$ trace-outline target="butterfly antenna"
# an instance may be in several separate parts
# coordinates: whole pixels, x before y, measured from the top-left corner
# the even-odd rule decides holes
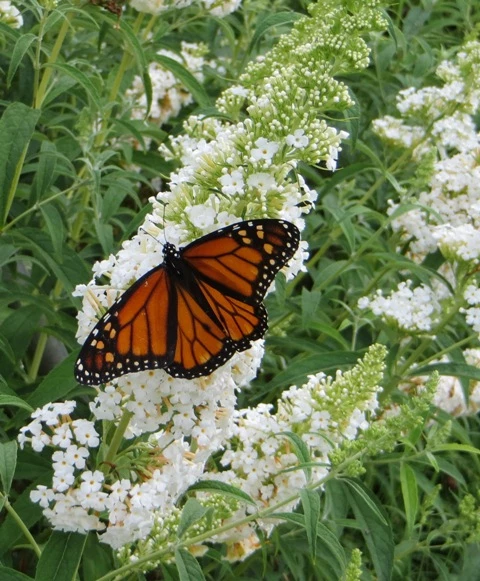
[[[145,232],[144,233],[154,239],[156,243],[159,243],[163,248],[164,244],[158,238],[149,232],[143,227],[141,227],[140,226],[139,231]]]
[[[163,204],[163,217],[162,215],[163,226],[164,244],[168,243],[167,242],[166,235],[165,236],[166,224],[165,216],[167,204],[162,202]]]

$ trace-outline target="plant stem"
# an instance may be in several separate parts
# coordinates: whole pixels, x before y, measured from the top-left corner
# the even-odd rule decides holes
[[[6,496],[0,493],[0,499],[4,498],[4,505],[5,509],[10,515],[17,524],[20,529],[32,548],[36,555],[40,558],[42,552],[40,548],[33,537],[23,521],[18,514],[14,509]]]
[[[44,73],[34,99],[34,106],[36,109],[40,109],[46,96],[49,83],[53,72],[53,68],[51,65],[56,62],[71,22],[74,16],[73,12],[71,12],[66,14],[64,20],[56,38],[52,51],[45,66],[46,66]],[[36,66],[40,66],[38,62]]]
[[[125,410],[121,419],[116,429],[112,439],[109,446],[108,450],[104,459],[104,463],[106,466],[110,466],[113,464],[120,445],[133,413]]]

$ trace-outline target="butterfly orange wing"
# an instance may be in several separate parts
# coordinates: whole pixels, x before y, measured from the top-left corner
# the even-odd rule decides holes
[[[128,373],[145,369],[164,367],[173,357],[174,343],[170,336],[169,325],[173,325],[175,311],[170,278],[164,264],[148,272],[131,286],[98,322],[83,345],[76,363],[75,370],[76,379],[81,383],[96,385]]]
[[[228,360],[236,352],[249,348],[252,341],[263,337],[267,329],[267,314],[262,301],[275,276],[294,254],[299,245],[299,230],[292,224],[282,220],[265,219],[246,221],[214,232],[182,249],[181,256],[195,278],[196,293],[186,295],[185,303],[193,313],[193,301],[202,295],[202,312],[208,316],[209,322],[200,324],[198,319],[197,331],[192,333],[191,317],[181,316],[184,312],[179,303],[178,330],[177,342],[173,362],[164,369],[173,376],[192,378],[209,374]],[[217,333],[220,328],[224,333],[223,342]]]
[[[81,350],[75,366],[75,375],[79,382],[93,385],[104,383],[127,373],[148,369],[162,368],[175,377],[192,378],[209,374],[230,358],[235,352],[247,349],[253,341],[263,336],[267,328],[267,316],[262,301],[267,290],[278,271],[293,255],[299,244],[299,231],[294,225],[284,221],[266,219],[243,222],[221,229],[199,239],[177,252],[172,245],[165,245],[165,262],[147,273],[132,285],[97,323]]]

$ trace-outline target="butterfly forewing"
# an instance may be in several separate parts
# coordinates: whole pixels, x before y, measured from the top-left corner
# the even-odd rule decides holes
[[[83,345],[75,366],[75,377],[80,383],[95,385],[109,381],[124,374],[141,370],[163,367],[173,359],[173,349],[171,336],[174,332],[175,295],[172,291],[169,276],[165,267],[161,265],[148,272],[132,285],[112,306],[96,325]]]
[[[239,297],[244,301],[260,302],[264,296],[277,273],[293,256],[299,245],[299,232],[295,225],[285,221],[272,219],[262,219],[243,222],[218,230],[190,244],[182,250],[182,257],[188,264],[198,278],[204,279],[223,292]]]
[[[208,234],[178,251],[170,244],[165,245],[163,263],[147,273],[129,288],[96,325],[84,344],[76,364],[75,372],[78,382],[96,385],[134,371],[162,368],[171,375],[189,379],[209,374],[231,358],[235,352],[247,349],[253,340],[261,338],[267,329],[267,316],[262,301],[275,276],[294,254],[299,245],[299,230],[292,224],[283,220],[265,219],[241,222]]]

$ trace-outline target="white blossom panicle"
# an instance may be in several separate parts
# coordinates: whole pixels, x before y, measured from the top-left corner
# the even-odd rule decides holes
[[[19,10],[8,0],[0,0],[0,21],[8,25],[13,28],[21,28],[23,25],[23,18]]]
[[[31,494],[31,500],[39,504],[54,528],[65,531],[96,531],[102,541],[117,549],[146,537],[176,510],[175,502],[188,487],[199,480],[217,479],[236,485],[257,500],[260,509],[283,500],[307,484],[306,474],[301,468],[295,469],[299,461],[285,432],[292,432],[303,440],[317,464],[309,470],[309,481],[319,481],[328,474],[328,454],[344,440],[355,438],[358,431],[369,426],[368,414],[376,411],[385,351],[382,346],[373,346],[358,366],[343,374],[339,371],[334,381],[322,374],[310,377],[308,382],[300,388],[292,387],[283,394],[275,414],[270,405],[260,404],[257,408],[238,411],[217,408],[214,414],[208,410],[208,401],[213,397],[210,389],[203,405],[194,410],[188,401],[193,395],[193,390],[186,393],[180,388],[170,394],[171,407],[175,409],[173,420],[141,446],[129,465],[124,458],[115,471],[105,472],[92,468],[91,449],[99,446],[99,439],[93,423],[82,419],[72,420],[70,414],[74,412],[75,402],[48,405],[32,414],[33,421],[21,430],[19,441],[23,448],[28,441],[37,451],[46,446],[52,447],[53,478],[51,487],[40,485]],[[259,544],[252,543],[255,527],[245,526],[218,538],[230,546],[229,558],[242,558]],[[210,456],[215,432],[219,439],[212,447],[227,448],[221,459],[223,471],[207,471],[205,464]],[[228,511],[225,506],[225,519],[238,518],[244,509],[233,503]],[[273,522],[266,522],[261,525],[267,533],[272,530]],[[186,441],[194,437],[197,444],[195,452]],[[234,373],[245,374],[245,369],[233,369]]]
[[[427,332],[432,330],[439,318],[441,307],[433,290],[429,287],[423,284],[413,289],[411,279],[399,284],[397,289],[385,297],[381,288],[377,290],[372,298],[362,297],[358,303],[359,309],[369,309],[374,314],[408,332]]]
[[[407,198],[399,204],[393,204],[388,213],[392,214],[405,203],[415,204],[416,208],[394,218],[392,225],[394,230],[400,233],[404,242],[409,242],[409,256],[417,262],[422,262],[425,256],[438,248],[438,238],[433,233],[436,226],[464,227],[471,224],[471,208],[480,201],[480,165],[477,160],[480,147],[480,135],[476,127],[475,119],[480,101],[480,43],[473,41],[467,43],[454,62],[446,61],[438,65],[437,74],[444,82],[443,86],[429,87],[419,89],[409,88],[399,93],[397,106],[402,118],[387,117],[374,121],[374,128],[383,139],[403,148],[414,148],[413,158],[423,176],[424,188],[415,198]]]
[[[393,230],[398,234],[401,248],[406,248],[407,257],[421,265],[430,254],[440,251],[446,260],[438,269],[438,274],[449,282],[451,292],[446,292],[446,285],[433,283],[428,291],[424,285],[412,290],[409,285],[403,285],[400,295],[396,292],[386,298],[380,289],[373,299],[363,297],[359,303],[360,308],[370,307],[377,315],[397,321],[400,327],[414,331],[431,331],[439,317],[439,305],[446,306],[445,298],[460,306],[465,299],[467,306],[459,311],[464,313],[466,321],[476,332],[480,332],[480,301],[471,301],[478,284],[473,277],[477,269],[480,256],[480,137],[477,125],[480,101],[480,42],[472,41],[466,43],[455,59],[441,63],[436,72],[442,82],[437,86],[417,89],[409,88],[399,93],[397,104],[400,118],[385,117],[375,122],[376,131],[383,139],[400,147],[411,149],[413,161],[417,166],[413,195],[404,195],[400,202],[391,204],[388,212],[391,217]],[[401,297],[404,302],[396,303]]]

